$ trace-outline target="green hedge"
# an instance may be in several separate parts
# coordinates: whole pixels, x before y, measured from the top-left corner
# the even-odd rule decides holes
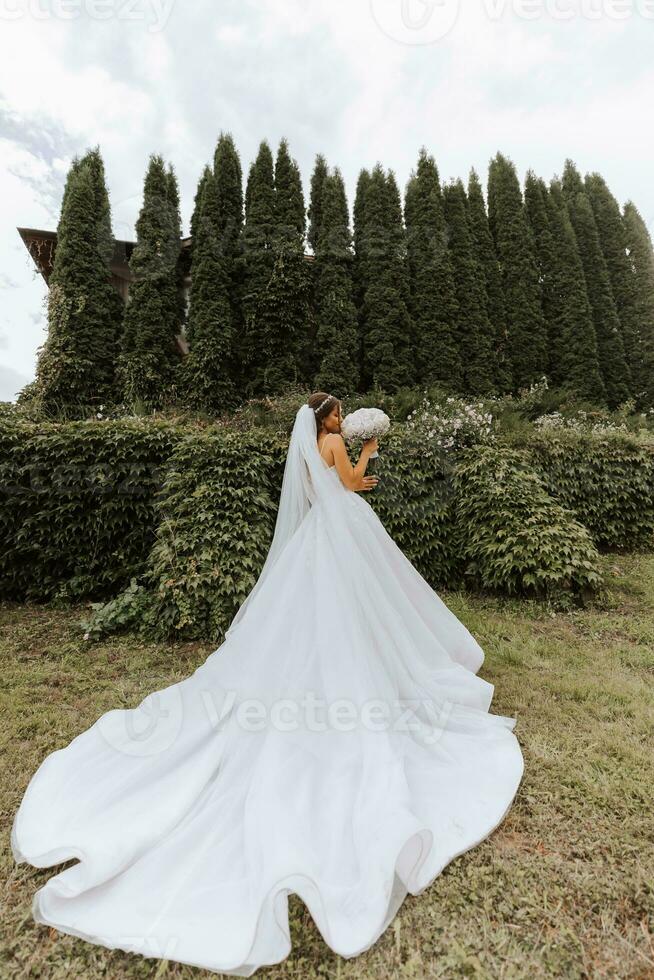
[[[0,535],[3,545],[0,555],[0,595],[6,598],[43,601],[58,598],[77,599],[89,595],[97,597],[111,595],[140,570],[154,540],[157,523],[154,494],[163,479],[166,463],[181,432],[168,422],[141,420],[39,424],[2,419],[0,426]]]
[[[537,433],[528,443],[531,458],[551,495],[572,511],[591,533],[598,547],[608,550],[652,549],[654,535],[654,450],[625,435],[614,433],[595,434],[570,430],[546,433]]]
[[[506,447],[480,446],[463,453],[455,474],[457,519],[456,532],[466,578],[477,587],[540,596],[573,593],[590,594],[601,582],[597,551],[588,530],[574,518],[573,514],[550,496],[540,476],[533,469],[528,453]]]
[[[91,636],[129,627],[157,636],[206,637],[220,639],[240,605],[256,581],[272,537],[286,446],[277,445],[266,435],[209,431],[182,439],[169,461],[167,475],[155,501],[158,525],[155,539],[139,581],[135,578],[124,592],[107,604],[98,604],[85,626]]]
[[[0,595],[13,599],[95,599],[95,610],[86,627],[92,635],[129,626],[164,635],[219,639],[259,574],[271,540],[289,436],[269,429],[146,418],[52,424],[0,419],[0,531],[4,545],[0,559]],[[478,446],[454,456],[438,454],[399,424],[394,426],[373,469],[381,479],[376,491],[364,494],[398,545],[434,587],[472,586],[509,593],[583,595],[600,584],[595,543],[616,548],[652,545],[652,459],[643,448],[618,440],[539,434],[525,446]]]
[[[389,533],[422,575],[433,585],[452,586],[460,582],[461,562],[455,546],[454,533],[453,484],[454,460],[445,453],[429,452],[418,437],[398,427],[390,432],[377,459],[369,462],[367,473],[379,476],[379,482],[374,491],[363,493],[364,498],[371,504]]]

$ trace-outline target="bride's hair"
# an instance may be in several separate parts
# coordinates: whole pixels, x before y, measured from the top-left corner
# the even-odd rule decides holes
[[[313,410],[317,429],[319,432],[322,420],[330,414],[340,399],[325,392],[315,392],[308,398],[307,403]]]

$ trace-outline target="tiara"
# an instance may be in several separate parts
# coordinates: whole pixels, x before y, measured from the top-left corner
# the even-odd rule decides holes
[[[314,409],[314,413],[316,414],[332,399],[332,395],[328,395],[318,407]]]

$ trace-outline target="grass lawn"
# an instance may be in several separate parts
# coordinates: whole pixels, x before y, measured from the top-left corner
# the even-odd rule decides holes
[[[258,974],[270,978],[357,978],[562,977],[653,978],[654,960],[654,555],[605,556],[607,591],[592,608],[553,614],[544,605],[442,593],[444,599],[479,639],[488,656],[480,674],[496,685],[494,712],[517,717],[516,732],[525,754],[525,776],[513,807],[499,829],[475,849],[455,860],[421,897],[408,896],[394,923],[371,950],[355,960],[342,961],[326,947],[300,900],[291,898],[293,951],[286,963]],[[1,800],[3,874],[0,978],[201,978],[216,974],[97,947],[32,923],[31,896],[55,872],[14,865],[9,846],[10,823],[30,777],[46,753],[63,746],[111,707],[133,707],[148,693],[189,675],[211,651],[211,644],[148,645],[128,637],[88,646],[78,626],[81,611],[6,604],[0,606],[0,642],[2,661]]]

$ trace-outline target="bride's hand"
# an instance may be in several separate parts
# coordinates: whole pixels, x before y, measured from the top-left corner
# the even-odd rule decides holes
[[[377,437],[373,437],[363,442],[363,447],[370,455],[376,451],[378,451],[378,442]]]
[[[356,491],[369,491],[373,489],[377,485],[379,477],[373,476],[364,476],[361,480],[359,486],[357,486]]]

